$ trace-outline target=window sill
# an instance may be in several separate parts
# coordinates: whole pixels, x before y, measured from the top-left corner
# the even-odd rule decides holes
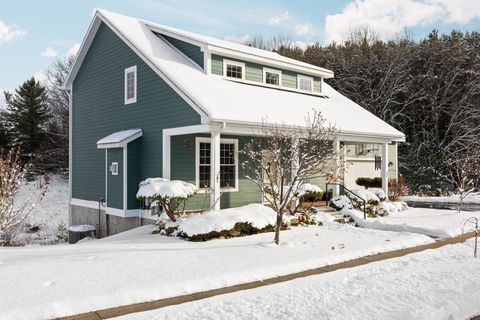
[[[229,193],[233,192],[237,192],[239,191],[238,188],[221,188],[221,192]],[[199,188],[197,194],[202,193],[211,193],[211,191],[204,188]]]

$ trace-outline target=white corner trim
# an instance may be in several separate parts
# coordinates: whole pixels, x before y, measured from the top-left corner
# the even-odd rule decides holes
[[[73,177],[72,173],[73,155],[73,112],[72,108],[73,104],[73,85],[70,85],[68,89],[69,105],[69,141],[68,139],[69,149],[68,151],[69,155],[69,169],[68,173],[69,179],[69,202],[71,202],[73,194]],[[72,213],[71,206],[68,206],[68,225],[70,226],[72,223]]]
[[[108,149],[105,149],[105,193],[104,198],[105,202],[105,206],[108,206]]]
[[[124,74],[124,104],[126,105],[134,103],[138,102],[137,101],[137,66],[135,65],[125,69]],[[130,74],[131,73],[135,74],[134,75],[134,95],[132,98],[128,98],[128,74]]]
[[[237,66],[242,68],[242,75],[241,80],[245,80],[245,74],[246,72],[245,67],[245,63],[231,60],[225,59],[223,59],[223,76],[228,79],[237,79],[239,78],[227,77],[227,65]]]
[[[128,162],[127,164],[128,156],[128,148],[126,145],[123,149],[123,206],[124,210],[127,210],[127,199],[128,193],[127,195],[128,188],[127,190],[128,168]]]
[[[263,84],[264,84],[275,87],[282,87],[282,71],[277,69],[273,69],[265,67],[263,67]],[[266,83],[266,74],[267,72],[270,73],[278,74],[279,76],[279,84],[277,85],[270,84]]]

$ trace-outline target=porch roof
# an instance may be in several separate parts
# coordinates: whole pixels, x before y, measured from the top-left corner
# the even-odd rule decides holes
[[[113,133],[97,141],[97,148],[101,149],[112,148],[119,148],[124,147],[130,142],[142,136],[142,129],[129,129]]]

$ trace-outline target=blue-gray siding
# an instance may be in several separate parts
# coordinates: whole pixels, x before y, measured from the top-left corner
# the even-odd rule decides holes
[[[194,45],[166,35],[160,34],[156,35],[162,37],[188,57],[202,68],[204,67],[204,55],[199,46]]]
[[[100,26],[73,84],[72,141],[73,148],[72,169],[72,197],[96,202],[101,196],[105,197],[105,151],[96,148],[96,141],[112,133],[131,128],[142,128],[143,137],[130,147],[129,156],[137,158],[128,162],[129,170],[131,162],[137,161],[135,172],[129,173],[128,186],[128,208],[135,207],[135,191],[141,178],[162,176],[162,129],[167,128],[199,124],[200,116],[107,26],[103,22]],[[138,83],[137,103],[124,105],[124,69],[137,65]]]

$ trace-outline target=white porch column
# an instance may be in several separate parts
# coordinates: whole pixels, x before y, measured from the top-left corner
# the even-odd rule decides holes
[[[211,132],[211,173],[210,180],[211,196],[210,207],[215,210],[220,210],[220,130],[215,130]]]
[[[166,134],[167,133],[163,132],[162,145],[162,174],[163,178],[170,179],[171,163],[171,136]]]
[[[299,158],[298,147],[299,141],[298,137],[294,137],[293,139],[292,137],[292,159],[291,178],[292,182],[295,178],[297,174],[299,162]],[[291,204],[291,208],[293,211],[298,204],[298,199],[295,199]]]
[[[389,164],[388,155],[388,143],[383,143],[382,146],[382,157],[381,170],[382,184],[382,188],[386,195],[388,200],[388,162]]]
[[[335,157],[333,165],[334,182],[339,184],[339,180],[340,160],[340,142],[339,138],[337,138],[334,143],[334,147]],[[339,196],[340,192],[340,188],[338,184],[334,184],[332,192],[334,197]]]

